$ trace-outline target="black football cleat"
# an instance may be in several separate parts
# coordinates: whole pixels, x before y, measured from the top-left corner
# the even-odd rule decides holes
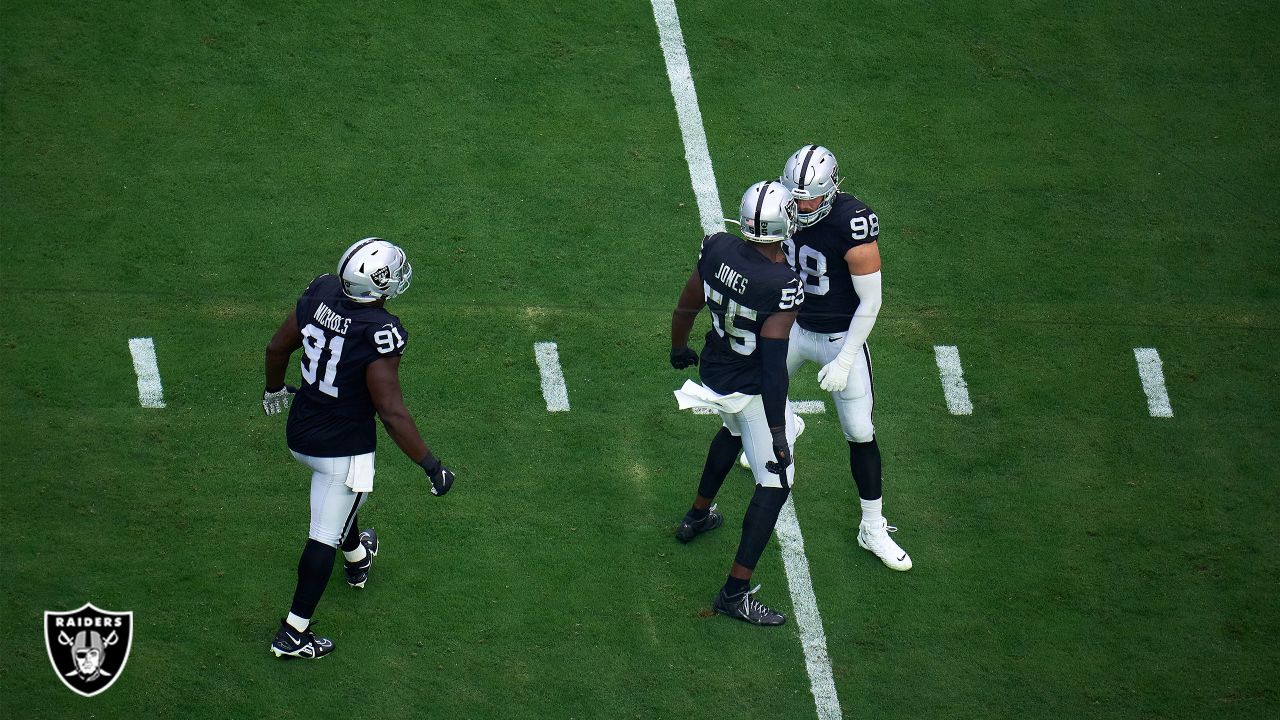
[[[699,520],[694,520],[687,514],[682,520],[675,534],[676,539],[683,543],[688,543],[698,535],[718,528],[723,523],[723,516],[717,512],[717,507],[714,503],[709,509],[707,516]]]
[[[714,602],[713,607],[715,612],[756,625],[769,626],[779,626],[784,624],[786,620],[785,616],[760,602],[753,597],[760,587],[759,585],[749,591],[745,591],[733,596],[726,595],[723,588],[718,594]]]
[[[358,562],[344,562],[347,583],[354,588],[363,588],[368,578],[369,571],[378,552],[379,542],[376,533],[371,527],[360,532],[358,541],[366,548],[366,555],[364,559]]]
[[[328,638],[316,636],[310,627],[305,631],[299,631],[288,625],[286,621],[282,619],[280,627],[270,647],[270,651],[277,657],[287,656],[313,660],[321,658],[333,651],[335,644]]]

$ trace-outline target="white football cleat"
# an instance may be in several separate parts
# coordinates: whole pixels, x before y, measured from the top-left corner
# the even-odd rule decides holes
[[[886,519],[882,518],[874,524],[860,523],[857,541],[859,546],[870,551],[882,560],[884,564],[893,570],[906,571],[912,568],[912,561],[908,554],[893,540],[889,536],[889,532],[896,532],[898,528],[888,525]]]
[[[803,418],[798,415],[795,416],[796,436],[797,441],[805,429],[805,424]],[[749,470],[751,469],[749,461],[744,451],[739,455],[738,464],[744,469]]]

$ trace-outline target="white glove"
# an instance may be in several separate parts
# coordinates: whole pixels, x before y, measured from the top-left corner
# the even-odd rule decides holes
[[[852,363],[841,354],[820,369],[817,376],[822,389],[829,392],[842,392],[848,384]]]
[[[276,391],[264,391],[263,398],[263,408],[266,415],[271,416],[276,415],[287,410],[291,403],[293,396],[296,392],[296,388],[291,387],[287,385]]]

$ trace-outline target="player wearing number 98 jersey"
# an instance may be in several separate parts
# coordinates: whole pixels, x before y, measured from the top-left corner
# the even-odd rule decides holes
[[[792,330],[787,369],[792,374],[807,361],[819,365],[818,381],[832,396],[849,448],[851,473],[860,493],[861,515],[858,544],[874,553],[886,566],[903,571],[912,568],[911,558],[887,535],[892,529],[882,515],[881,458],[872,424],[873,394],[871,358],[867,340],[881,305],[881,261],[879,251],[880,220],[874,211],[857,197],[838,191],[842,180],[835,156],[823,146],[805,145],[786,161],[780,180],[797,200],[800,227],[783,248],[803,283],[807,299]]]
[[[397,317],[386,311],[384,304],[409,288],[412,270],[402,249],[380,238],[367,238],[352,245],[340,258],[337,275],[325,274],[313,280],[271,339],[266,351],[266,386],[262,406],[268,415],[278,414],[292,403],[287,426],[287,443],[294,457],[312,470],[310,501],[311,513],[308,539],[299,562],[297,584],[288,618],[283,619],[270,648],[275,655],[317,659],[333,651],[332,640],[314,635],[310,621],[331,574],[339,545],[344,553],[346,581],[353,587],[364,587],[380,542],[371,528],[360,530],[357,514],[373,487],[376,413],[399,448],[424,469],[435,495],[444,495],[453,484],[454,474],[434,457],[405,406],[397,373],[409,336]],[[289,358],[301,348],[301,385],[296,391],[283,385]]]
[[[724,423],[710,445],[695,500],[676,531],[676,538],[685,543],[723,522],[712,503],[739,451],[744,450],[753,462],[757,487],[745,515],[738,551],[726,582],[712,605],[717,612],[758,625],[781,625],[786,619],[754,598],[748,587],[753,570],[768,540],[794,480],[793,449],[796,424],[787,401],[788,377],[786,362],[788,335],[805,297],[797,276],[786,264],[780,243],[790,237],[796,226],[796,205],[788,190],[777,181],[752,184],[742,198],[737,222],[745,240],[721,231],[704,238],[699,259],[680,296],[671,324],[671,363],[677,370],[700,362],[700,384],[688,381],[676,394],[682,408],[701,407],[716,409]],[[712,321],[700,359],[687,345],[695,316],[705,303]]]

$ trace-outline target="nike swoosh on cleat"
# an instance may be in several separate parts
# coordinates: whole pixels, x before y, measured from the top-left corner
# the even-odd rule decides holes
[[[898,558],[898,561],[902,561],[903,560],[907,557],[906,554],[904,554]]]

